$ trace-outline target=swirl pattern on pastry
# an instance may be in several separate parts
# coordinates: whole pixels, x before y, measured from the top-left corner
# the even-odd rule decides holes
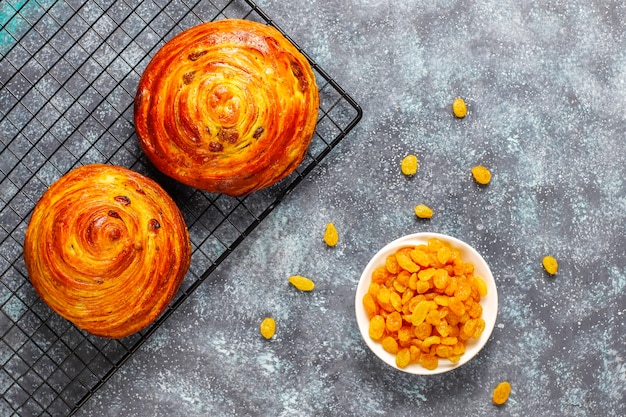
[[[36,205],[26,232],[24,247],[24,258],[31,282],[39,296],[56,312],[79,327],[95,335],[110,338],[121,338],[132,334],[146,327],[160,315],[174,297],[190,265],[191,247],[188,231],[180,210],[166,192],[153,180],[122,167],[96,164],[76,168],[51,185]]]
[[[157,168],[169,176],[190,186],[212,192],[241,196],[271,185],[293,172],[305,156],[317,123],[319,95],[314,73],[307,59],[274,27],[246,20],[226,19],[197,25],[179,34],[166,43],[154,56],[141,76],[135,100],[134,117],[139,143],[148,157]]]

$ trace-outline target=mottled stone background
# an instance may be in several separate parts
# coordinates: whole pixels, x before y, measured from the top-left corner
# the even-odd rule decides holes
[[[620,1],[471,1],[363,1],[257,2],[260,6],[363,106],[364,118],[341,144],[254,233],[84,409],[82,415],[412,415],[617,416],[626,414],[626,272],[624,226],[626,203],[625,173],[626,91],[626,7]],[[496,328],[484,351],[472,362],[449,374],[432,377],[409,376],[386,367],[368,352],[355,326],[353,295],[360,272],[374,251],[392,239],[417,230],[451,234],[474,245],[490,263],[499,288],[500,306]],[[285,278],[296,273],[312,277],[318,285],[314,294],[299,294],[290,289]],[[510,402],[498,409],[490,403],[491,390],[501,379],[512,382]],[[408,181],[397,170],[400,158],[411,151],[420,157],[420,171]],[[468,170],[477,163],[491,167],[494,181],[486,188],[474,186]],[[268,343],[258,336],[258,322],[269,314],[279,323],[276,338]],[[326,221],[336,222],[341,241],[335,249],[324,247],[321,237]],[[459,121],[450,116],[450,102],[457,95],[465,98],[470,108],[467,118]],[[541,268],[541,257],[551,253],[561,262],[558,275],[551,279]],[[418,221],[411,213],[416,203],[426,203],[436,211],[431,221]]]
[[[364,108],[361,122],[154,334],[128,362],[76,413],[81,416],[453,416],[621,416],[626,415],[626,259],[625,255],[626,171],[626,7],[622,1],[551,0],[547,1],[416,1],[348,0],[339,2],[258,0],[258,5]],[[361,271],[378,248],[401,235],[421,231],[447,233],[474,245],[489,263],[499,288],[499,314],[492,337],[478,357],[451,373],[429,377],[409,375],[387,367],[370,353],[359,335],[354,315],[354,294]],[[309,275],[318,285],[313,293],[297,293],[286,282],[291,274]],[[504,379],[513,385],[509,402],[498,408],[491,403],[491,390]],[[399,173],[399,161],[409,152],[420,157],[419,173],[409,180]],[[477,187],[471,178],[470,168],[478,163],[490,167],[494,177],[487,187]],[[269,342],[260,337],[257,326],[266,315],[277,319],[277,335]],[[321,239],[326,222],[335,222],[341,238],[336,248],[327,248]],[[461,121],[451,116],[450,105],[455,96],[465,97],[470,113]],[[552,278],[543,271],[540,258],[549,253],[559,259],[560,271]],[[417,220],[412,208],[422,202],[436,211],[431,221]]]

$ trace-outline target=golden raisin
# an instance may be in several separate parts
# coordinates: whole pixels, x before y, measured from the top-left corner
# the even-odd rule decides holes
[[[390,274],[397,274],[401,271],[400,270],[395,254],[392,254],[386,257],[385,266],[387,270]]]
[[[440,343],[443,345],[453,346],[457,344],[458,343],[458,339],[455,337],[443,337]]]
[[[434,309],[434,310],[429,311],[425,320],[427,322],[435,326],[439,324],[441,319],[438,310]]]
[[[437,270],[434,268],[429,268],[427,269],[423,269],[418,272],[418,279],[422,281],[429,281],[435,274]]]
[[[461,334],[462,336],[466,336],[468,338],[472,337],[476,328],[477,320],[475,319],[470,319],[464,323],[461,329]]]
[[[449,282],[450,278],[446,270],[444,269],[437,269],[434,275],[433,276],[433,283],[436,288],[441,289],[445,289],[447,286]]]
[[[396,277],[396,279],[394,283],[394,287],[395,287],[397,283],[403,287],[408,287],[410,279],[411,273],[405,270],[402,270]],[[398,288],[395,289],[398,290]]]
[[[419,268],[412,260],[410,256],[406,253],[401,252],[395,255],[399,266],[410,273],[417,272]]]
[[[460,317],[461,316],[465,313],[465,307],[463,303],[458,298],[454,297],[452,297],[449,301],[449,302],[448,306],[451,312]]]
[[[394,332],[398,331],[402,327],[403,321],[402,317],[399,312],[395,311],[397,312],[393,312],[387,316],[386,321],[386,327],[390,332]]]
[[[391,336],[386,336],[381,342],[383,349],[388,352],[392,354],[394,354],[398,353],[399,347],[397,341]]]
[[[418,280],[417,273],[412,273],[409,280],[408,287],[412,290],[417,290],[417,282]]]
[[[555,275],[557,273],[558,269],[558,263],[557,261],[554,257],[550,256],[545,256],[542,261],[542,263],[546,271],[547,272],[551,275]]]
[[[406,277],[406,283],[399,277],[395,277],[397,278],[393,280],[393,287],[398,293],[399,294],[403,294],[406,290],[407,285],[409,282],[408,277]],[[405,278],[404,275],[403,278]]]
[[[420,362],[423,367],[427,369],[432,370],[436,369],[438,366],[438,359],[435,355],[429,354],[422,354],[420,357]]]
[[[432,336],[430,336],[425,339],[424,340],[422,344],[422,348],[427,348],[433,345],[437,345],[441,343],[441,341],[440,336],[434,335]]]
[[[445,265],[452,256],[452,253],[449,247],[445,246],[443,246],[437,250],[437,258],[439,262],[443,265]]]
[[[477,339],[480,337],[484,330],[486,326],[484,319],[480,318],[478,318],[474,332],[472,335],[473,338]]]
[[[504,404],[507,400],[510,394],[511,386],[509,382],[503,381],[496,386],[494,390],[492,399],[494,404],[499,405]]]
[[[458,280],[454,279],[453,281],[452,279],[444,291],[444,294],[449,296],[453,296],[457,288],[458,282]]]
[[[295,275],[297,276],[292,276],[288,279],[291,284],[296,288],[299,290],[304,291],[311,291],[313,290],[315,286],[314,282],[310,279],[302,276],[299,276]]]
[[[415,345],[411,345],[409,346],[410,358],[410,362],[413,363],[418,363],[421,353],[420,349],[416,346]]]
[[[404,368],[409,365],[409,364],[411,360],[411,354],[409,348],[403,348],[398,351],[396,357],[396,365],[400,368]]]
[[[372,275],[372,281],[381,284],[379,283],[384,283],[390,275],[385,266],[378,266],[374,271]]]
[[[401,170],[404,175],[408,176],[412,176],[417,172],[419,163],[418,162],[418,158],[414,155],[411,154],[404,157],[401,162]]]
[[[488,291],[487,286],[485,282],[482,278],[475,276],[472,282],[473,285],[476,286],[478,292],[481,297],[485,297],[487,295]]]
[[[398,331],[398,341],[402,343],[411,341],[410,340],[412,335],[411,332],[411,327],[407,326],[402,326]]]
[[[462,98],[458,97],[453,100],[452,106],[453,114],[458,118],[463,118],[466,116],[467,112],[467,108],[466,104]]]
[[[459,342],[453,346],[453,353],[456,355],[462,355],[466,350],[465,344]]]
[[[481,304],[477,302],[474,302],[471,306],[469,310],[467,311],[471,318],[477,318],[481,316],[482,314],[482,309],[483,311]]]
[[[403,306],[408,304],[408,303],[413,297],[415,295],[415,291],[412,289],[406,289],[401,298],[401,303]]]
[[[386,325],[385,320],[381,315],[375,315],[370,321],[369,332],[369,336],[374,340],[380,340],[384,333]]]
[[[434,300],[438,305],[443,306],[448,306],[450,298],[448,296],[442,295],[438,295],[436,296],[435,296]]]
[[[414,335],[420,340],[424,340],[428,337],[431,336],[432,330],[432,325],[426,322],[422,322],[422,323],[416,326],[414,326]]]
[[[454,293],[454,297],[460,301],[464,301],[468,299],[471,294],[472,289],[471,288],[470,284],[469,284],[464,280],[460,280],[462,281],[458,282],[457,287]]]
[[[426,246],[429,251],[433,253],[435,253],[444,246],[444,242],[439,239],[435,238],[430,238],[432,239],[429,239]]]
[[[430,285],[428,281],[424,281],[418,280],[416,284],[416,289],[418,293],[419,294],[423,294],[430,290]]]
[[[372,297],[378,296],[377,295],[380,290],[380,284],[376,282],[371,282],[371,283],[368,289],[368,293],[372,295]]]
[[[365,311],[367,315],[370,319],[378,313],[378,308],[376,303],[373,297],[370,293],[366,293],[363,298],[363,303]]]
[[[382,287],[379,291],[377,295],[377,299],[380,304],[382,305],[386,305],[390,304],[390,297],[391,293],[389,289],[386,287]]]
[[[261,323],[260,328],[260,332],[262,336],[266,339],[270,339],[274,336],[276,327],[276,324],[274,319],[269,317],[264,319]]]
[[[428,301],[420,301],[417,305],[412,314],[411,321],[414,326],[421,324],[425,320],[427,315],[430,310],[430,305]]]
[[[327,245],[331,247],[335,246],[338,242],[339,238],[338,233],[334,224],[334,223],[331,222],[327,224],[324,235],[324,241]]]
[[[428,267],[430,264],[430,260],[428,256],[423,250],[419,249],[416,248],[410,252],[410,255],[414,262],[423,267]]]
[[[453,349],[449,346],[441,344],[436,347],[436,348],[435,352],[438,357],[443,358],[448,358],[453,355]]]
[[[396,292],[391,292],[390,295],[390,303],[393,308],[397,311],[401,311],[402,309],[402,303],[401,296]]]
[[[414,211],[417,217],[420,218],[424,219],[428,219],[432,218],[433,214],[433,210],[427,206],[423,204],[420,204],[415,207]]]
[[[485,167],[481,165],[472,168],[471,172],[475,180],[478,184],[485,185],[489,183],[491,179],[491,173],[488,168]]]

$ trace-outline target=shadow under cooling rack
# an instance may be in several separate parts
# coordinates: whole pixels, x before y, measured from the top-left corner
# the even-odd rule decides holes
[[[100,387],[104,384],[161,324],[360,120],[362,109],[318,66],[312,62],[320,91],[321,104],[316,132],[304,162],[292,175],[274,186],[244,198],[235,198],[203,192],[183,186],[161,175],[149,164],[138,145],[133,126],[133,98],[140,75],[154,53],[175,34],[199,23],[226,18],[243,18],[275,25],[253,2],[244,0],[179,1],[161,2],[130,0],[119,1],[101,0],[92,1],[10,0],[0,2],[0,363],[0,415],[71,415]],[[47,187],[74,167],[91,163],[105,163],[125,166],[158,180],[177,202],[187,222],[193,247],[192,264],[183,285],[169,309],[147,330],[122,340],[102,339],[83,332],[51,311],[35,293],[28,279],[22,255],[24,235],[32,209]]]

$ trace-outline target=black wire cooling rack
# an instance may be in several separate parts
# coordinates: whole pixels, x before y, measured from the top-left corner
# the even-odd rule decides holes
[[[133,98],[140,75],[154,53],[175,34],[199,23],[226,18],[243,18],[274,25],[270,18],[250,0],[167,1],[1,0],[0,5],[0,363],[0,415],[37,415],[54,416],[71,415],[99,388],[105,383],[161,324],[360,120],[361,108],[318,66],[312,62],[320,91],[321,104],[317,128],[305,160],[295,173],[276,185],[244,198],[233,198],[188,188],[165,178],[152,168],[138,146],[133,125]],[[186,219],[193,247],[191,268],[173,304],[150,328],[136,335],[120,340],[102,339],[83,332],[51,311],[35,293],[29,281],[22,256],[24,235],[32,209],[47,187],[71,169],[90,163],[105,163],[125,166],[158,180],[178,204]]]

